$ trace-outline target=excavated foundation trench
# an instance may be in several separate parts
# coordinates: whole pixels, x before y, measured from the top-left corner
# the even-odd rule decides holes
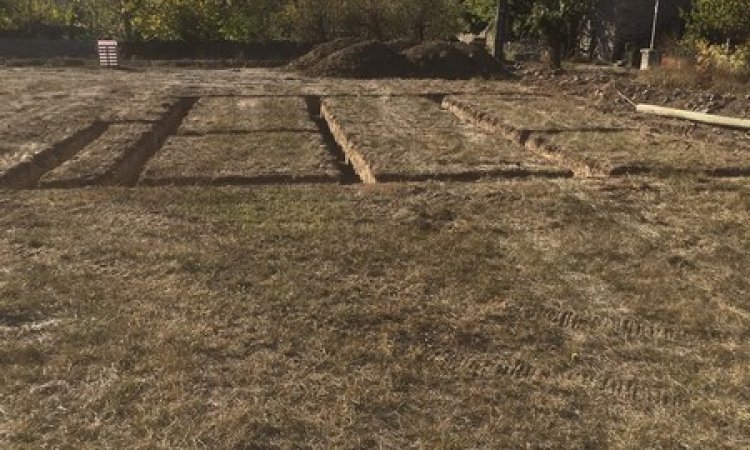
[[[177,132],[182,122],[197,102],[198,97],[185,97],[177,100],[160,119],[148,133],[144,134],[136,145],[129,151],[125,153],[123,158],[115,164],[110,174],[101,182],[108,184],[131,186],[137,185],[145,165],[164,145],[169,137]]]
[[[324,102],[320,102],[320,115],[325,123],[331,137],[336,144],[338,151],[344,158],[346,162],[362,183],[369,184],[375,184],[379,182],[375,177],[369,164],[361,153],[357,149],[355,144],[348,137],[332,112]]]
[[[500,168],[496,170],[463,170],[458,172],[401,174],[397,173],[381,173],[376,176],[366,158],[359,150],[357,144],[346,132],[333,111],[323,102],[321,108],[321,114],[327,125],[340,150],[364,184],[388,183],[421,182],[435,181],[440,182],[474,182],[489,179],[546,178],[565,178],[574,176],[572,172],[556,170],[536,170]],[[436,103],[463,120],[462,111],[455,111],[445,102],[449,94],[441,93],[418,95]],[[493,133],[497,131],[493,129]]]
[[[334,184],[339,184],[339,180],[328,176],[318,175],[304,175],[300,176],[280,175],[259,175],[257,176],[233,176],[211,177],[197,177],[193,176],[183,177],[176,177],[152,179],[145,178],[138,184],[141,186],[156,187],[164,187],[173,186],[178,187],[201,186],[212,186],[216,187],[225,186],[252,186],[285,185]]]
[[[32,159],[13,168],[0,178],[0,187],[13,189],[54,188],[72,188],[90,186],[135,186],[146,163],[164,144],[170,135],[175,133],[184,119],[196,102],[198,98],[187,97],[176,100],[157,121],[147,122],[153,126],[124,150],[120,158],[114,161],[104,173],[95,177],[45,183],[40,186],[40,181],[45,174],[55,169],[74,157],[102,136],[111,125],[119,122],[96,122],[64,141],[36,155]]]
[[[336,136],[330,122],[325,116],[323,109],[322,100],[320,96],[306,96],[305,100],[308,112],[311,119],[316,125],[325,144],[328,151],[334,160],[337,168],[341,173],[341,184],[356,184],[362,181],[356,169],[351,163],[345,150],[339,145],[339,141]]]
[[[442,107],[453,114],[462,121],[468,122],[478,126],[482,129],[488,132],[498,132],[507,138],[524,146],[531,152],[540,156],[564,168],[571,170],[576,177],[589,177],[593,175],[590,167],[584,164],[575,163],[562,156],[559,151],[546,143],[543,139],[533,138],[530,131],[517,129],[513,127],[502,124],[489,117],[485,114],[476,112],[467,106],[447,97],[442,100]]]
[[[750,167],[700,168],[686,168],[659,166],[647,166],[639,163],[627,164],[614,167],[603,167],[599,164],[584,162],[572,157],[565,155],[563,149],[551,143],[544,137],[536,134],[530,130],[520,129],[501,123],[496,119],[485,113],[476,110],[470,106],[454,99],[446,97],[442,102],[443,108],[449,111],[461,120],[474,124],[488,132],[495,132],[500,133],[526,147],[529,151],[573,172],[574,176],[580,178],[597,178],[644,175],[657,176],[693,176],[697,175],[721,178],[750,176]]]
[[[31,189],[37,186],[42,176],[46,173],[58,167],[74,156],[101,136],[108,128],[108,123],[97,121],[66,139],[36,154],[32,158],[13,167],[0,177],[0,188],[15,189]]]
[[[140,183],[145,186],[234,185],[313,184],[337,182],[341,184],[364,184],[437,181],[442,182],[473,182],[485,179],[512,178],[561,178],[560,171],[518,170],[501,169],[495,170],[467,170],[454,173],[381,174],[376,176],[370,163],[359,150],[356,142],[346,132],[335,114],[320,95],[303,96],[310,119],[314,122],[340,175],[334,179],[309,176],[272,176],[221,178],[174,179],[154,181],[141,178],[147,163],[165,144],[169,137],[175,134],[200,97],[181,97],[175,100],[157,121],[148,122],[152,128],[138,137],[102,174],[79,180],[66,181],[64,185],[49,183],[42,187],[72,188],[87,186],[135,186]],[[438,104],[461,120],[475,124],[487,132],[498,133],[526,147],[530,151],[572,171],[577,177],[588,177],[598,175],[587,165],[570,161],[553,148],[543,139],[528,132],[504,125],[450,97],[450,93],[427,93],[411,96],[426,98]],[[0,188],[26,189],[39,187],[40,179],[47,173],[74,157],[106,132],[109,126],[117,122],[96,122],[67,139],[10,170],[0,177]],[[632,166],[627,173],[638,170]]]

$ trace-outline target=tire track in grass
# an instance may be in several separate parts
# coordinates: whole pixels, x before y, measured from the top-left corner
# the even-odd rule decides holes
[[[694,401],[688,394],[678,392],[674,388],[655,386],[651,383],[637,378],[627,378],[611,373],[601,373],[583,372],[580,367],[559,371],[522,359],[496,359],[476,358],[461,366],[474,376],[490,377],[498,376],[538,383],[569,383],[588,386],[617,398],[636,403],[659,405],[667,407],[681,407]],[[707,339],[742,339],[729,332],[712,329],[691,330],[679,327],[660,324],[631,317],[619,317],[554,307],[539,307],[539,308],[508,311],[520,323],[527,323],[531,321],[541,321],[564,329],[580,331],[610,332],[630,338],[644,339],[659,342],[667,341],[680,345],[689,345],[694,342],[703,342]],[[508,321],[506,316],[502,322]]]
[[[667,388],[656,387],[637,379],[625,379],[607,374],[594,374],[571,370],[567,371],[555,371],[546,367],[542,367],[521,359],[498,360],[494,359],[490,361],[476,358],[471,360],[467,363],[460,366],[461,370],[472,377],[494,378],[499,376],[519,381],[524,381],[534,384],[576,384],[588,386],[612,396],[623,400],[638,403],[646,403],[672,407],[682,406],[690,402],[690,399]]]
[[[629,317],[616,317],[553,307],[541,307],[535,310],[525,309],[520,312],[524,320],[542,320],[565,329],[578,330],[590,330],[595,331],[610,330],[624,336],[678,342],[707,339],[729,339],[738,337],[729,332],[713,329],[692,330],[658,324],[652,322]]]

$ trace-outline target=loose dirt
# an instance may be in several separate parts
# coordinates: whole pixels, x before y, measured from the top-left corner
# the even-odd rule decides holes
[[[413,43],[406,41],[381,42],[377,41],[367,41],[351,44],[345,40],[338,40],[321,46],[291,65],[293,69],[300,70],[309,75],[319,77],[366,78],[407,78],[411,77],[422,78],[465,79],[476,77],[499,77],[502,73],[502,67],[480,46],[448,42]]]
[[[416,74],[421,77],[452,79],[465,79],[475,77],[487,77],[500,76],[502,69],[499,63],[492,58],[482,46],[459,43],[437,42],[428,42],[407,49],[404,53],[405,57],[416,67]]]
[[[349,46],[326,57],[306,71],[308,75],[320,77],[365,78],[399,78],[408,77],[413,74],[414,70],[404,56],[387,45],[378,41],[366,41]]]
[[[305,55],[297,59],[288,65],[287,68],[291,70],[309,70],[326,58],[335,53],[359,42],[359,40],[355,38],[340,38],[329,42],[318,45]]]

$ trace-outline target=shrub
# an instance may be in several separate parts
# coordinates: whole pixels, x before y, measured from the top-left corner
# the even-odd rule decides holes
[[[735,47],[734,49],[729,49],[724,45],[712,45],[704,41],[699,41],[695,43],[697,66],[699,70],[706,71],[718,70],[736,75],[745,75],[750,74],[750,44]]]

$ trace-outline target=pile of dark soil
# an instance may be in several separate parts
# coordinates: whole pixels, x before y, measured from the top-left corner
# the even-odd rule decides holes
[[[399,53],[402,53],[410,48],[420,44],[421,42],[407,39],[396,39],[394,40],[386,41],[385,44],[393,50]]]
[[[487,52],[481,45],[471,45],[459,43],[437,41],[424,43],[410,48],[403,53],[410,63],[414,65],[419,76],[431,78],[462,79],[477,77],[488,77],[501,72],[501,66]]]
[[[334,53],[357,43],[359,40],[355,38],[341,38],[329,42],[318,45],[306,54],[290,63],[287,67],[291,70],[296,70],[305,71],[310,69]]]
[[[398,77],[462,79],[477,77],[490,77],[501,73],[501,67],[487,52],[481,45],[471,45],[441,41],[422,43],[402,40],[383,42],[373,40],[354,43],[349,39],[340,39],[319,46],[306,55],[291,64],[288,68],[302,71],[308,75],[322,77],[365,78],[379,78]]]
[[[366,78],[406,77],[412,75],[413,69],[405,57],[390,46],[378,41],[363,41],[347,47],[326,57],[305,72],[309,75],[323,77]]]

